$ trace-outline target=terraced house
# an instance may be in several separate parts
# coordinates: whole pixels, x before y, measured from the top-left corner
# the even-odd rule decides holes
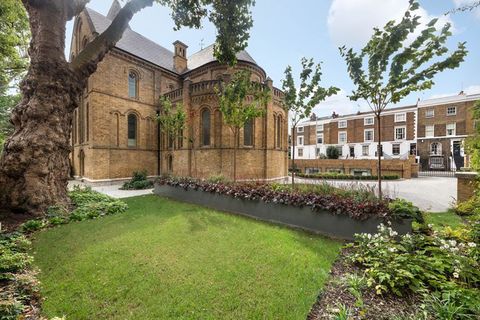
[[[116,46],[99,65],[97,70],[90,78],[80,107],[75,111],[72,139],[73,151],[71,155],[72,175],[90,181],[121,179],[130,177],[134,170],[147,170],[149,176],[170,173],[180,176],[189,176],[207,178],[213,175],[232,176],[233,135],[224,124],[218,106],[214,88],[219,81],[227,81],[235,70],[242,69],[251,71],[253,81],[259,82],[269,88],[272,96],[264,116],[247,123],[240,134],[239,149],[237,153],[237,179],[253,179],[270,180],[284,177],[287,173],[287,115],[281,104],[283,93],[275,88],[265,72],[246,51],[238,52],[238,65],[233,69],[219,64],[213,57],[213,44],[189,56],[187,52],[187,45],[179,41],[173,42],[172,51],[159,45],[128,28]],[[71,58],[76,55],[93,39],[107,28],[121,7],[115,0],[107,16],[88,8],[75,20],[71,49]],[[168,139],[159,129],[156,118],[160,111],[159,98],[163,94],[175,103],[182,102],[187,114],[186,126],[177,139]]]
[[[416,156],[422,170],[457,170],[468,165],[468,156],[464,151],[464,140],[474,132],[474,124],[472,118],[472,109],[475,101],[480,100],[480,94],[468,95],[462,92],[458,95],[436,99],[420,101],[415,105],[402,107],[390,108],[383,112],[381,120],[381,130],[383,154],[384,159],[406,159],[410,155]],[[299,125],[294,135],[296,143],[295,159],[317,159],[325,155],[328,146],[334,146],[338,148],[341,159],[375,159],[377,155],[378,134],[374,114],[370,112],[361,112],[349,115],[339,115],[334,112],[332,116],[320,118],[313,117]]]

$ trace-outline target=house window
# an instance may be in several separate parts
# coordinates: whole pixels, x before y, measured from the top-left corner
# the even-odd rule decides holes
[[[366,142],[370,142],[374,141],[374,130],[372,129],[368,129],[370,130],[365,130],[364,133],[364,141]]]
[[[396,113],[395,116],[395,122],[405,122],[406,120],[406,113]]]
[[[322,124],[318,124],[316,128],[317,133],[320,133],[324,131],[324,125]]]
[[[347,132],[339,132],[338,136],[338,140],[340,144],[344,144],[347,143]]]
[[[301,127],[297,127],[297,132],[299,133],[303,133],[304,132],[304,128],[302,125]]]
[[[336,146],[339,156],[339,157],[343,156],[343,147],[341,146]]]
[[[297,139],[297,145],[301,146],[302,145],[304,144],[304,137],[302,136],[298,136]]]
[[[447,136],[455,136],[456,134],[456,123],[451,123],[446,125],[446,130]]]
[[[430,145],[430,154],[433,155],[441,155],[442,153],[442,145],[440,144],[441,143],[435,142]]]
[[[282,126],[282,118],[279,116],[277,116],[276,119],[276,147],[281,148]]]
[[[369,145],[363,145],[362,148],[362,156],[369,156]]]
[[[432,125],[427,125],[425,128],[425,137],[434,137],[434,126]]]
[[[303,157],[303,148],[299,148],[298,150],[297,148],[298,157]]]
[[[178,149],[184,148],[183,147],[183,141],[184,137],[183,133],[183,129],[179,129],[178,133],[178,137],[177,140],[178,138],[177,144],[178,142]]]
[[[434,117],[434,109],[427,109],[425,112],[425,116],[426,118],[430,118]]]
[[[135,72],[131,71],[130,73],[129,71],[128,82],[128,92],[129,98],[137,98],[138,96],[138,76]]]
[[[396,127],[395,130],[395,140],[405,140],[406,138],[406,127]]]
[[[244,125],[244,146],[253,146],[253,119],[249,119]]]
[[[204,146],[209,146],[210,144],[210,131],[211,127],[210,112],[208,109],[204,109],[201,114],[201,122],[202,120],[201,129],[202,139],[201,139],[203,147]]]
[[[364,118],[364,125],[374,125],[374,117],[367,117],[369,118]]]
[[[323,144],[323,133],[321,134],[317,134],[317,144]]]
[[[338,128],[347,128],[347,120],[341,120],[343,121],[339,121],[338,124]]]
[[[444,169],[444,161],[443,157],[433,157],[431,158],[430,159],[430,168],[433,169]]]
[[[447,107],[447,116],[451,116],[456,115],[456,107],[454,106],[452,107]]]
[[[127,118],[128,126],[128,147],[136,147],[137,145],[137,116],[134,114],[129,114]]]
[[[396,156],[399,155],[400,155],[400,144],[393,144],[392,147],[392,154]]]

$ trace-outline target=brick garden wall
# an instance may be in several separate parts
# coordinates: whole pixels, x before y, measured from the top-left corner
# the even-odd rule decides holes
[[[457,182],[457,203],[465,201],[472,197],[474,194],[475,189],[478,185],[477,179],[478,175],[477,173],[467,172],[456,172]]]

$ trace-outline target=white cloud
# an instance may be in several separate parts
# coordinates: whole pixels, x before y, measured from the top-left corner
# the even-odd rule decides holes
[[[467,6],[478,3],[478,0],[453,0],[455,7],[458,8]],[[472,11],[475,16],[479,19],[480,19],[480,6]]]
[[[480,85],[471,85],[463,89],[464,92],[469,95],[476,94],[480,94]],[[428,98],[430,99],[441,98],[457,95],[460,93],[458,92],[452,92],[450,93],[438,94],[432,95]]]
[[[407,0],[342,0],[333,0],[329,12],[327,23],[330,36],[337,46],[358,47],[363,46],[370,38],[374,27],[383,27],[389,20],[400,20],[403,16],[408,7],[409,1]],[[420,22],[424,25],[430,21],[434,16],[430,15],[424,8],[420,7],[416,12],[416,15],[420,16]],[[448,16],[440,16],[436,27],[442,27],[446,22],[453,24],[451,20]]]
[[[346,93],[342,88],[337,95],[329,97],[314,108],[313,111],[317,116],[330,116],[334,112],[341,115],[351,114],[355,113],[359,111],[368,111],[370,110],[366,102],[362,101],[351,101],[348,96],[347,91]]]

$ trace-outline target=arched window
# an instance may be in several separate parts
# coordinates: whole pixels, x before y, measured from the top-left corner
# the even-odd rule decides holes
[[[137,145],[137,116],[134,114],[129,114],[127,119],[128,125],[128,147],[136,147]]]
[[[435,142],[430,145],[430,154],[433,155],[441,155],[442,153],[442,145],[440,144],[441,143]]]
[[[209,146],[210,144],[210,131],[211,125],[210,116],[210,112],[208,109],[204,109],[201,114],[201,141],[203,146]]]
[[[282,118],[283,117],[279,116],[277,118],[277,139],[278,143],[277,145],[280,149],[282,146]]]
[[[89,103],[87,103],[86,106],[86,140],[88,143],[89,139]]]
[[[253,146],[253,134],[254,124],[253,119],[249,119],[244,125],[244,146]]]
[[[173,171],[173,157],[170,153],[170,155],[168,155],[167,162],[167,171],[168,173],[172,173]]]
[[[128,94],[130,98],[137,98],[138,96],[138,76],[135,72],[131,71],[130,70],[128,77]]]
[[[81,48],[81,50],[85,49],[85,47],[86,47],[88,43],[88,40],[85,36],[82,41]]]

